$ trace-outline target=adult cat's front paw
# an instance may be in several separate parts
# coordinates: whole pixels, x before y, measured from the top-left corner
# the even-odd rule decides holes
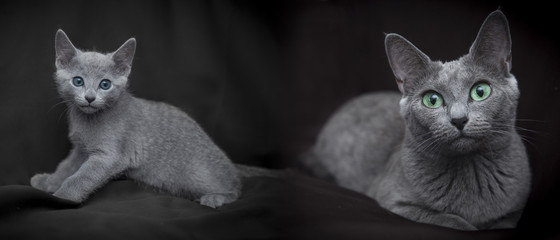
[[[30,185],[35,188],[46,192],[52,193],[56,191],[55,186],[51,186],[48,181],[51,174],[45,173],[40,173],[42,174],[37,174],[33,176],[30,180]]]
[[[62,187],[56,191],[53,195],[56,197],[60,198],[65,199],[79,203],[83,202],[86,198],[87,196],[83,194],[76,190],[69,188]]]

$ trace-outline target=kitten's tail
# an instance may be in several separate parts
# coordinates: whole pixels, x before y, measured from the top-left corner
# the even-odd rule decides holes
[[[259,167],[243,165],[241,164],[235,164],[237,170],[240,177],[254,177],[258,176],[271,177],[278,178],[285,177],[292,172],[288,169],[268,169]]]
[[[307,174],[324,180],[335,181],[333,176],[324,165],[317,155],[311,150],[305,152],[298,157],[299,161],[298,162],[298,169]]]

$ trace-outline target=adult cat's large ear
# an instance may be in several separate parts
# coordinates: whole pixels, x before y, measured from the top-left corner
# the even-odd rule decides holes
[[[136,42],[135,38],[131,38],[125,42],[120,48],[113,53],[112,58],[115,63],[116,68],[117,72],[124,75],[128,75],[129,74],[131,69],[136,47]]]
[[[65,32],[60,29],[59,29],[56,34],[55,39],[55,53],[56,57],[55,64],[57,68],[61,68],[68,65],[69,62],[76,56],[78,51],[71,42],[65,33]]]
[[[408,87],[418,84],[417,80],[423,77],[427,72],[430,66],[431,61],[427,55],[422,52],[411,43],[403,37],[397,34],[391,33],[386,36],[385,43],[386,53],[391,67],[396,79],[396,81],[399,89],[403,95]]]
[[[487,17],[479,31],[476,39],[470,49],[469,53],[477,63],[499,70],[507,74],[511,69],[512,65],[511,52],[511,39],[508,22],[504,14],[499,10],[493,12]]]

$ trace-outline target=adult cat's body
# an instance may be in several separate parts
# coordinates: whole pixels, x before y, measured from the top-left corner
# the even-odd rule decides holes
[[[83,52],[74,47],[63,31],[59,30],[56,36],[56,85],[61,96],[68,104],[69,112],[69,136],[73,147],[68,157],[61,162],[53,174],[37,174],[31,180],[31,186],[49,192],[53,192],[55,196],[79,202],[83,201],[95,190],[117,175],[124,174],[128,177],[151,186],[165,190],[175,195],[187,197],[210,207],[217,207],[236,200],[240,194],[241,184],[237,170],[234,165],[222,151],[212,141],[193,119],[183,112],[173,106],[134,97],[127,90],[128,79],[135,50],[135,39],[128,40],[114,53],[104,54],[93,52]]]
[[[382,207],[412,220],[466,230],[515,227],[523,209],[530,190],[530,170],[524,146],[514,127],[519,94],[515,77],[510,74],[511,62],[511,42],[506,18],[500,11],[496,11],[487,18],[468,54],[455,61],[444,63],[432,61],[423,53],[398,34],[388,34],[385,41],[388,58],[402,94],[392,93],[381,93],[369,94],[350,101],[334,114],[321,132],[315,145],[305,159],[304,163],[315,175],[332,178],[340,185],[363,193],[377,200]]]

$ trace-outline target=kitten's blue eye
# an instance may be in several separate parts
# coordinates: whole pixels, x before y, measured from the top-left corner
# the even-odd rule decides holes
[[[84,81],[83,78],[79,77],[74,77],[72,80],[73,85],[77,87],[80,87],[84,85]]]
[[[112,86],[111,81],[107,79],[104,79],[100,82],[99,87],[104,90],[108,90]]]

